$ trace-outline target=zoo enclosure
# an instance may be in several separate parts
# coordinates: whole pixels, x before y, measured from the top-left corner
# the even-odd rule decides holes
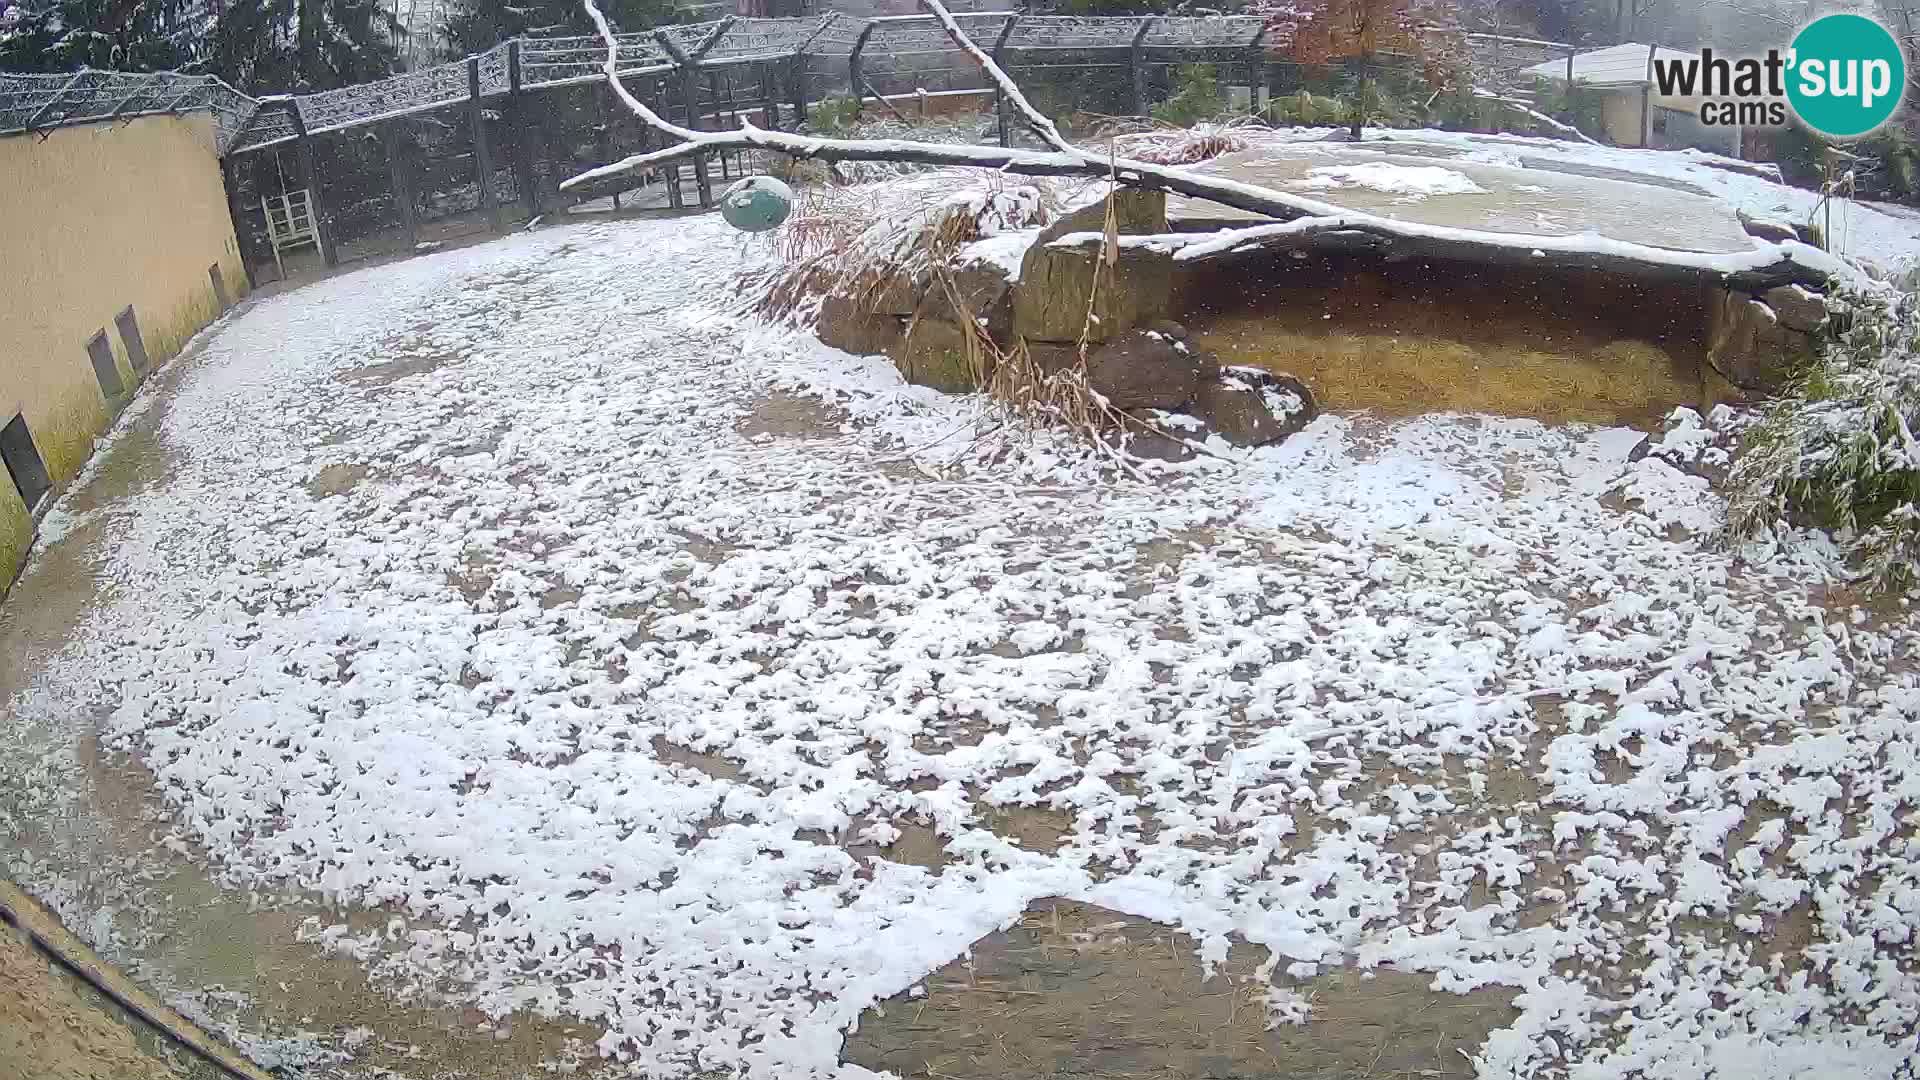
[[[560,207],[558,183],[596,165],[664,145],[660,136],[626,113],[604,82],[607,44],[596,36],[515,39],[477,56],[375,82],[316,94],[260,99],[224,154],[236,220],[253,265],[265,249],[259,197],[302,188],[312,192],[325,260],[331,264],[385,238],[389,247],[465,231],[498,230]],[[802,18],[731,18],[616,35],[617,69],[631,91],[672,123],[704,130],[731,129],[744,119],[769,128],[794,130],[825,97],[849,97],[871,110],[875,98],[972,94],[985,106],[999,96],[930,15],[865,19],[829,14]],[[1263,22],[1256,18],[1085,18],[966,12],[955,18],[1038,97],[1092,102],[1107,111],[1143,113],[1171,90],[1179,64],[1210,63],[1225,71],[1253,98],[1264,77]],[[750,170],[744,151],[717,151],[567,195],[616,200],[642,184],[668,207],[712,204],[714,187]],[[1009,142],[1018,137],[999,107],[1000,123],[981,137]]]
[[[213,109],[233,220],[250,268],[272,263],[261,199],[309,191],[325,262],[507,226],[561,207],[558,183],[596,165],[662,146],[661,137],[618,106],[604,80],[605,41],[583,36],[517,38],[476,56],[360,85],[306,95],[249,98],[210,78],[82,72],[74,76],[0,76],[0,132],[196,107]],[[769,128],[794,129],[825,98],[850,97],[856,109],[892,109],[890,98],[928,107],[949,95],[992,106],[996,121],[977,137],[1009,144],[1022,136],[996,90],[929,14],[858,19],[838,13],[798,18],[730,18],[616,35],[617,68],[631,91],[670,121],[695,129],[730,129],[745,118]],[[1081,17],[974,11],[953,16],[1007,70],[1043,110],[1143,114],[1178,91],[1183,65],[1207,65],[1233,97],[1254,110],[1269,86],[1288,91],[1298,84],[1298,67],[1268,53],[1265,22],[1255,17]],[[568,199],[618,199],[638,186],[669,207],[712,204],[715,187],[750,169],[745,151],[716,151],[568,194]],[[1542,54],[1502,41],[1469,41],[1470,47],[1491,46],[1493,71],[1535,62]]]

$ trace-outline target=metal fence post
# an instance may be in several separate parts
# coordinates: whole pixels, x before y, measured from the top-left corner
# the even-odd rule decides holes
[[[674,61],[680,80],[683,99],[687,115],[687,128],[694,130],[702,130],[699,107],[699,74],[697,61],[684,50],[664,30],[656,30],[653,35]],[[702,153],[692,156],[701,207],[712,206],[712,191],[706,155]]]
[[[850,90],[855,102],[855,120],[860,120],[864,102],[863,54],[865,47],[877,24],[869,21],[857,37],[849,56]]]
[[[1266,83],[1265,56],[1263,41],[1268,28],[1263,24],[1257,32],[1248,47],[1250,55],[1249,66],[1249,112],[1257,116],[1262,112],[1260,94]]]
[[[996,120],[999,143],[1002,147],[1010,146],[1010,137],[1008,109],[1004,93],[996,82],[995,91],[995,106]],[[1002,56],[1005,47],[1020,19],[1020,14],[1010,14],[996,40],[990,54],[995,64],[1003,67]]]
[[[338,254],[332,230],[326,196],[322,189],[315,162],[312,137],[307,132],[305,123],[295,102],[287,101],[286,107],[296,133],[296,149],[302,178],[309,194],[310,206],[316,233],[316,242],[326,266],[332,268],[338,266]]]
[[[521,40],[516,38],[508,42],[509,110],[512,160],[515,182],[526,210],[529,222],[539,216],[539,194],[530,149],[530,127],[527,116],[527,105],[522,83],[521,52]]]
[[[249,292],[259,287],[253,268],[253,259],[249,257],[255,247],[251,240],[251,230],[244,227],[244,218],[238,198],[241,189],[238,163],[235,157],[230,156],[219,159],[224,191],[227,197],[227,206]]]
[[[467,68],[469,95],[469,117],[474,148],[477,178],[479,182],[482,204],[487,214],[492,231],[497,233],[503,231],[503,223],[497,197],[492,184],[492,159],[486,131],[480,84],[479,57],[468,57]]]
[[[1132,82],[1134,113],[1143,116],[1147,114],[1147,83],[1144,40],[1155,21],[1150,17],[1146,17],[1141,20],[1129,46],[1129,65]]]

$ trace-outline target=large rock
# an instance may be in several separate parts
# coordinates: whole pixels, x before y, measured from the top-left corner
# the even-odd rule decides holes
[[[1118,235],[1149,235],[1167,233],[1166,194],[1162,192],[1120,188],[1109,196],[1061,216],[1042,230],[1036,244],[1043,245],[1068,234],[1079,232],[1104,233],[1108,202],[1113,201]]]
[[[1779,242],[1802,239],[1794,223],[1785,219],[1755,214],[1743,209],[1736,209],[1736,219],[1749,235],[1775,242]]]
[[[1794,374],[1814,357],[1814,343],[1809,334],[1786,327],[1770,306],[1740,291],[1718,291],[1709,304],[1709,364],[1732,384],[1748,394],[1770,395],[1784,387]]]
[[[1826,323],[1828,312],[1824,298],[1798,285],[1789,284],[1768,289],[1759,298],[1771,309],[1781,325],[1790,330],[1806,333],[1817,331]]]
[[[898,348],[891,354],[897,368],[908,382],[952,393],[964,393],[979,390],[990,373],[991,355],[981,352],[976,360],[968,351],[972,344],[969,333],[953,320],[951,306],[935,290],[930,293],[912,319]]]
[[[951,273],[955,294],[971,314],[1003,348],[1010,348],[1013,340],[1014,296],[1005,268],[992,262],[976,261],[954,268]],[[959,315],[952,310],[952,299],[947,296],[945,289],[936,283],[922,299],[921,309],[925,309],[931,301],[946,304],[949,311],[948,319],[958,322]]]
[[[878,278],[860,283],[862,287],[858,289],[859,299],[868,312],[908,317],[915,311],[923,294],[927,291],[928,281],[926,274],[914,274],[896,267],[889,267]]]
[[[1115,266],[1102,265],[1098,245],[1058,249],[1038,242],[1027,252],[1014,295],[1014,331],[1018,336],[1045,341],[1078,342],[1084,327],[1089,341],[1108,341],[1139,325],[1162,319],[1168,312],[1173,275],[1171,254],[1136,248],[1122,248]],[[1089,295],[1093,296],[1093,322],[1088,322]]]
[[[1213,430],[1235,446],[1250,447],[1275,443],[1304,428],[1318,414],[1317,406],[1309,389],[1299,378],[1251,367],[1230,367],[1198,387],[1192,410]]]
[[[1204,381],[1214,379],[1219,365],[1209,356],[1160,331],[1137,329],[1090,350],[1087,359],[1087,383],[1092,390],[1106,398],[1111,407],[1123,410],[1179,408],[1192,400]]]
[[[857,355],[889,354],[898,346],[904,333],[905,321],[898,316],[869,312],[851,298],[830,295],[823,302],[814,333],[826,345]]]

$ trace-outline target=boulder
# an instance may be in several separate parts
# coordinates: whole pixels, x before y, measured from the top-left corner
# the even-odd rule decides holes
[[[891,355],[896,366],[908,382],[952,393],[966,393],[981,389],[986,372],[977,372],[969,354],[970,337],[964,329],[951,320],[951,311],[943,297],[939,302],[944,309],[934,307],[931,293],[922,310],[909,322],[905,335]],[[983,366],[989,361],[983,354],[980,359]]]
[[[1708,363],[1733,385],[1750,394],[1771,394],[1784,387],[1793,374],[1814,357],[1814,344],[1810,335],[1784,326],[1771,307],[1748,294],[1731,290],[1718,292],[1709,303]]]
[[[1808,333],[1818,330],[1826,323],[1828,313],[1824,297],[1798,285],[1790,284],[1767,289],[1759,298],[1771,309],[1781,325],[1790,330]]]
[[[1298,378],[1251,367],[1228,367],[1198,388],[1192,410],[1214,430],[1234,446],[1249,447],[1275,443],[1304,428],[1317,414],[1317,407],[1309,388]]]
[[[1199,451],[1194,444],[1203,444],[1214,433],[1204,419],[1187,412],[1152,409],[1126,410],[1140,424],[1128,424],[1105,435],[1111,444],[1136,458],[1179,462],[1198,457]]]
[[[1736,209],[1736,217],[1742,227],[1749,235],[1775,242],[1797,240],[1801,238],[1794,224],[1786,220],[1752,214],[1743,209]]]
[[[1089,351],[1087,362],[1087,381],[1090,388],[1107,399],[1114,408],[1128,410],[1148,408],[1177,409],[1192,400],[1204,381],[1215,377],[1219,365],[1208,356],[1158,331],[1134,330]]]
[[[1047,341],[1078,342],[1084,327],[1089,341],[1108,341],[1139,325],[1165,318],[1169,306],[1173,274],[1171,254],[1138,248],[1122,248],[1114,266],[1099,265],[1100,247],[1054,248],[1038,242],[1027,252],[1014,293],[1013,331],[1021,337]],[[1090,294],[1094,298],[1092,323],[1087,320]]]
[[[889,354],[901,341],[904,330],[904,320],[898,316],[870,313],[854,300],[839,296],[829,296],[823,301],[815,330],[818,339],[829,346],[857,355]]]
[[[1118,235],[1150,235],[1168,232],[1165,192],[1120,188],[1108,196],[1061,216],[1042,230],[1036,242],[1037,247],[1074,232],[1104,233],[1108,201],[1113,200]]]
[[[1004,348],[1010,347],[1013,339],[1014,308],[1013,291],[1005,268],[989,261],[976,261],[954,268],[951,272],[955,293],[975,319],[984,320],[982,324],[992,338]],[[952,310],[952,303],[944,288],[937,286],[928,289],[919,309],[924,310],[932,301],[946,305],[949,320],[957,322],[960,316]]]
[[[883,272],[883,276],[862,283],[863,287],[857,290],[861,302],[868,312],[906,317],[914,312],[922,296],[927,290],[928,280],[925,274],[913,274],[894,266]]]

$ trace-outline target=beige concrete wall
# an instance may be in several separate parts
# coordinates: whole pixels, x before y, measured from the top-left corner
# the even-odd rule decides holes
[[[219,263],[230,299],[244,295],[246,281],[229,217],[209,116],[203,113],[57,128],[42,134],[0,137],[0,427],[23,413],[58,493],[82,467],[92,444],[138,385],[113,318],[130,303],[134,307],[153,372],[219,313],[207,269]],[[31,540],[33,523],[20,494],[0,469],[0,592],[11,582]],[[85,349],[89,338],[105,328],[127,389],[116,401],[106,401]]]
[[[1616,145],[1626,147],[1637,147],[1643,144],[1643,93],[1639,87],[1604,91],[1601,96],[1601,121],[1607,139]]]

